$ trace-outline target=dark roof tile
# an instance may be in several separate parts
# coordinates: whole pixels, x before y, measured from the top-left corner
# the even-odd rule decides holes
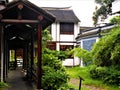
[[[51,13],[56,17],[56,21],[63,22],[77,22],[75,23],[79,22],[80,22],[80,21],[73,11],[74,10],[68,9],[63,10],[65,9],[53,9],[47,8],[46,10]],[[44,9],[45,9],[45,8],[44,7]]]

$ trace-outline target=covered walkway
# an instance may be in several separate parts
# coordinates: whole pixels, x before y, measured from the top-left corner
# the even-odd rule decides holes
[[[42,74],[42,63],[41,65],[42,59],[42,31],[45,29],[55,21],[55,17],[53,15],[39,7],[33,4],[27,0],[14,0],[10,2],[6,1],[8,0],[3,1],[5,0],[1,1],[0,0],[0,4],[5,8],[0,9],[0,81],[6,81],[11,87],[7,89],[10,90],[33,90],[32,85],[28,84],[23,75],[19,69],[15,71],[10,71],[11,65],[12,60],[14,61],[13,65],[16,69],[16,63],[20,56],[23,60],[22,69],[23,69],[27,71],[27,78],[31,79],[29,80],[33,80],[33,79],[37,82],[36,87],[38,89],[42,89],[42,83],[41,85],[42,79],[41,80]],[[37,57],[37,64],[35,69],[34,57]],[[20,50],[21,50],[22,56],[17,55],[17,51]],[[14,55],[11,55],[11,52],[12,50],[15,52]],[[11,56],[14,58],[14,59],[11,59]]]
[[[9,86],[10,87],[3,89],[6,90],[36,90],[33,88],[35,88],[33,84],[26,79],[28,78],[26,78],[24,73],[21,68],[17,68],[16,70],[13,70],[8,73],[8,77],[7,80],[6,80]]]

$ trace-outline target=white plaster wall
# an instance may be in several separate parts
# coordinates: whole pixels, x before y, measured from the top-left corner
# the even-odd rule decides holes
[[[57,31],[56,35],[57,39],[56,41],[60,41],[60,25],[57,21],[56,26],[56,33]]]
[[[60,45],[74,45],[74,43],[60,43]]]
[[[56,27],[57,27],[56,23],[53,23],[51,26],[51,34],[53,41],[56,41],[56,35],[57,31],[56,33]]]
[[[75,24],[74,25],[74,41],[75,39],[79,33],[80,27],[80,23],[79,22]]]
[[[60,41],[69,41],[73,42],[74,40],[74,35],[65,35],[61,34],[60,37]]]
[[[62,63],[63,66],[75,66],[80,65],[80,59],[76,57],[73,59],[69,59],[69,58],[64,60]]]
[[[59,51],[60,49],[60,43],[56,43],[56,50]]]

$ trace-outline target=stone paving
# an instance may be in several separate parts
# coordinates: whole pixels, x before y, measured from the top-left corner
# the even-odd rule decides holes
[[[18,69],[16,70],[11,71],[8,73],[8,77],[6,82],[8,83],[9,87],[3,90],[35,90],[33,87],[33,85],[25,79],[24,75],[22,71],[23,70]]]

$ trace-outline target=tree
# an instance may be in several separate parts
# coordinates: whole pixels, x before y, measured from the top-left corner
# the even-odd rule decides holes
[[[107,18],[110,13],[111,15],[112,11],[112,3],[117,0],[95,0],[96,3],[100,5],[100,6],[99,10],[97,7],[96,10],[93,14],[93,19],[95,27],[98,21],[98,20],[100,16],[102,21],[103,20]]]
[[[80,58],[81,59],[82,58],[84,65],[88,65],[92,63],[92,59],[91,52],[88,51],[78,47],[79,48],[75,48],[69,51],[68,52],[69,55],[75,56]]]
[[[96,79],[100,79],[105,83],[118,86],[120,85],[120,66],[119,68],[120,62],[120,26],[116,26],[118,27],[113,28],[109,34],[101,38],[94,46],[92,50],[92,54],[95,66],[90,69],[90,74],[92,78]]]
[[[69,75],[67,74],[64,66],[62,66],[62,63],[60,59],[66,58],[64,56],[60,56],[60,54],[61,52],[53,50],[49,50],[51,49],[46,48],[47,45],[47,41],[53,40],[52,39],[50,35],[48,30],[44,30],[42,33],[43,37],[42,35],[42,88],[45,90],[56,90],[61,88],[65,88],[67,85],[67,83],[69,79]],[[36,57],[35,59],[37,59]]]
[[[114,24],[120,25],[120,16],[116,16],[114,17],[109,21]]]
[[[114,28],[113,28],[109,34],[110,35],[107,35],[100,39],[94,46],[92,50],[93,57],[94,61],[97,66],[118,66],[119,68],[120,62],[120,58],[119,60],[120,56],[120,28],[119,26]]]

